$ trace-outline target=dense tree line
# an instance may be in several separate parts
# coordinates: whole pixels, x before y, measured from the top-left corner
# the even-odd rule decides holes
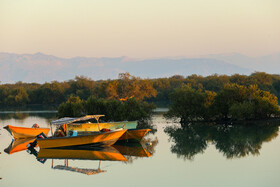
[[[78,76],[73,80],[62,82],[52,81],[54,82],[41,84],[35,83],[26,83],[18,82],[15,84],[4,84],[0,85],[0,106],[21,106],[29,104],[58,105],[63,102],[64,102],[71,96],[76,96],[84,100],[88,99],[91,96],[95,96],[96,98],[111,99],[115,99],[119,100],[124,101],[130,98],[135,98],[138,102],[151,97],[155,97],[157,93],[153,86],[153,81],[149,79],[141,79],[137,77],[132,76],[128,73],[123,73],[119,75],[119,79],[113,80],[95,81],[88,78],[82,76]]]
[[[166,116],[169,117],[179,117],[183,121],[208,121],[241,120],[266,119],[280,116],[280,109],[278,105],[278,101],[276,96],[267,91],[260,90],[256,85],[244,86],[236,84],[226,84],[223,89],[218,92],[196,90],[192,88],[187,85],[183,85],[181,88],[177,88],[171,95],[171,99],[172,103],[171,107]]]
[[[170,103],[169,95],[176,89],[186,85],[195,90],[199,90],[204,92],[208,91],[217,93],[224,88],[225,85],[233,83],[244,86],[257,85],[260,90],[268,91],[279,98],[280,94],[280,75],[272,75],[260,72],[256,72],[249,76],[236,74],[231,76],[223,75],[213,75],[205,77],[196,75],[187,76],[175,75],[169,78],[147,79],[140,79],[142,78],[132,76],[128,73],[124,73],[120,74],[118,79],[112,80],[105,80],[95,81],[83,76],[78,76],[72,80],[61,82],[54,81],[49,83],[40,84],[36,83],[28,83],[18,82],[14,84],[0,84],[0,106],[18,106],[38,104],[51,105],[58,105],[63,102],[66,102],[70,95],[77,96],[82,100],[86,100],[91,96],[98,98],[109,99],[126,100],[130,98],[134,98],[139,101],[143,100],[154,103],[159,106],[163,105],[166,106]]]
[[[175,88],[179,88],[183,85],[187,85],[192,88],[196,90],[218,92],[223,89],[226,84],[231,84],[233,83],[244,86],[257,85],[260,90],[268,91],[276,96],[280,99],[280,75],[273,75],[262,72],[256,72],[248,76],[244,75],[236,74],[230,76],[224,75],[217,75],[217,74],[205,77],[197,75],[192,75],[185,77],[178,75],[173,76],[169,78],[161,78],[153,80],[154,87],[157,91],[157,96],[148,100],[157,104],[166,102],[170,105],[170,100],[168,100],[168,96],[173,92]]]

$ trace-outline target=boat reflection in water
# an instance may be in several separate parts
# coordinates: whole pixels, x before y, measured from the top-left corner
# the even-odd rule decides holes
[[[112,146],[115,148],[122,154],[126,157],[128,161],[127,163],[133,163],[133,161],[139,158],[148,157],[152,156],[155,151],[155,148],[158,143],[158,139],[156,138],[152,140],[153,139],[148,139],[144,138],[141,142],[118,142]]]
[[[218,151],[222,153],[227,159],[240,158],[245,157],[251,155],[255,156],[260,154],[260,150],[263,142],[268,142],[277,137],[278,135],[278,125],[270,124],[261,124],[239,125],[240,124],[232,125],[225,125],[227,124],[219,125],[214,125],[202,123],[189,123],[187,124],[181,124],[181,127],[175,126],[170,126],[165,128],[164,132],[170,136],[170,140],[174,143],[171,147],[171,152],[176,154],[180,158],[187,159],[191,160],[194,159],[195,155],[204,153],[210,143],[215,146]]]
[[[128,143],[126,144],[114,144],[113,147],[117,149],[120,153],[127,156],[144,157],[149,157],[153,154],[149,152],[141,145],[143,144],[139,143]]]
[[[85,149],[81,150],[81,149],[77,150],[71,149],[40,149],[39,154],[38,152],[37,158],[38,160],[45,159],[52,159],[52,169],[64,170],[69,171],[90,175],[106,172],[106,170],[101,170],[100,165],[101,167],[101,161],[122,161],[124,162],[128,160],[119,152],[119,151],[114,148],[110,146],[106,146],[104,147],[100,147],[92,149]],[[98,169],[81,168],[69,166],[69,159],[74,160],[99,160],[99,165]],[[63,159],[65,160],[64,165],[58,165],[54,166],[54,160],[57,159]]]
[[[101,170],[101,161],[99,161],[99,165],[98,169],[90,169],[84,168],[72,167],[68,165],[68,160],[66,160],[65,163],[65,165],[57,165],[53,167],[52,165],[53,170],[54,169],[63,170],[74,172],[90,175],[106,172],[106,170]]]
[[[112,146],[96,147],[84,147],[79,149],[75,148],[71,149],[67,148],[68,149],[40,149],[37,155],[37,160],[39,161],[41,160],[52,159],[52,164],[51,168],[54,169],[63,170],[81,173],[85,174],[90,175],[106,172],[106,170],[101,170],[100,165],[101,167],[101,161],[111,161],[126,162],[130,161],[130,156],[137,157],[149,157],[153,154],[149,152],[139,143],[132,143],[128,144],[121,144]],[[94,169],[74,167],[69,166],[69,159],[74,160],[86,160],[99,161],[98,169]],[[64,160],[64,165],[58,165],[54,166],[54,160]]]
[[[34,142],[35,138],[25,138],[23,139],[13,139],[9,146],[4,150],[7,154],[11,154],[25,150],[27,150],[28,147],[27,147],[30,143]]]
[[[42,159],[42,158],[47,159],[69,159],[90,160],[99,160],[120,161],[127,161],[127,160],[118,150],[113,147],[109,146],[103,146],[105,147],[100,147],[92,149],[86,149],[80,150],[82,149],[77,150],[71,149],[40,149],[37,158]]]

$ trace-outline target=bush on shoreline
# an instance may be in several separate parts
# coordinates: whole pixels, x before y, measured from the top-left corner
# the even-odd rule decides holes
[[[172,93],[170,97],[172,104],[169,111],[167,112],[166,117],[177,117],[181,118],[181,121],[210,121],[241,120],[264,119],[272,118],[280,116],[280,110],[278,104],[278,100],[276,96],[266,91],[260,90],[256,85],[244,86],[236,84],[226,84],[222,90],[218,93],[206,91],[196,90],[193,89],[188,86],[183,86],[177,89]]]
[[[79,117],[84,115],[97,114],[104,114],[105,116],[103,119],[107,121],[125,121],[144,120],[150,118],[152,113],[153,109],[155,109],[155,105],[144,102],[140,102],[133,98],[129,99],[126,101],[122,102],[116,99],[105,100],[101,98],[97,98],[93,96],[90,97],[86,100],[82,100],[78,97],[70,96],[68,100],[60,105],[59,104],[58,111],[58,117]]]

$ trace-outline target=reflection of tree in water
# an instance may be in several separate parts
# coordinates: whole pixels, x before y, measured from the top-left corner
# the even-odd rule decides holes
[[[56,117],[56,113],[52,112],[49,113],[45,112],[46,113],[42,112],[37,113],[33,111],[31,112],[16,112],[4,113],[0,113],[0,119],[3,120],[16,119],[23,120],[29,117],[40,117],[48,119],[51,119]]]
[[[157,128],[156,127],[152,122],[152,120],[148,119],[147,120],[143,120],[139,121],[138,120],[137,129],[151,129],[151,131],[147,133],[155,134],[157,132]]]
[[[171,148],[171,153],[176,153],[178,157],[183,157],[189,159],[193,159],[195,155],[199,153],[203,153],[207,146],[207,142],[212,142],[220,152],[221,152],[228,158],[239,158],[247,156],[251,154],[254,155],[258,155],[261,148],[263,142],[269,142],[274,138],[278,136],[278,126],[272,125],[261,125],[263,124],[246,126],[236,125],[212,125],[200,123],[195,124],[181,124],[181,127],[166,127],[165,131],[170,137],[170,138],[174,143]]]
[[[262,146],[262,143],[271,141],[274,138],[278,136],[278,126],[270,126],[258,125],[244,126],[238,125],[233,127],[226,126],[222,126],[222,128],[216,128],[216,132],[212,136],[213,142],[215,142],[217,149],[221,152],[228,158],[239,158],[247,156],[251,154],[254,155],[259,155],[259,152]]]
[[[207,143],[208,135],[203,126],[199,125],[195,126],[195,125],[188,124],[184,124],[181,128],[175,127],[166,127],[164,131],[169,135],[171,140],[176,144],[172,145],[171,150],[172,153],[176,153],[178,157],[183,157],[184,159],[188,159],[192,160],[196,154],[201,153],[205,152],[204,151],[207,147]]]
[[[0,119],[3,120],[13,119],[17,119],[22,120],[27,118],[28,116],[29,118],[29,114],[27,113],[7,113],[9,114],[4,113],[2,114],[1,112],[0,117]]]

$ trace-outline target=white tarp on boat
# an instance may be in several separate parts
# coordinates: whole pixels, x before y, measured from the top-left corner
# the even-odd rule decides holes
[[[93,118],[97,120],[98,121],[100,117],[104,116],[106,115],[86,115],[86,116],[78,118],[74,118],[66,117],[55,120],[50,123],[53,125],[60,125],[69,124],[80,121],[85,121],[90,119],[94,119]]]

